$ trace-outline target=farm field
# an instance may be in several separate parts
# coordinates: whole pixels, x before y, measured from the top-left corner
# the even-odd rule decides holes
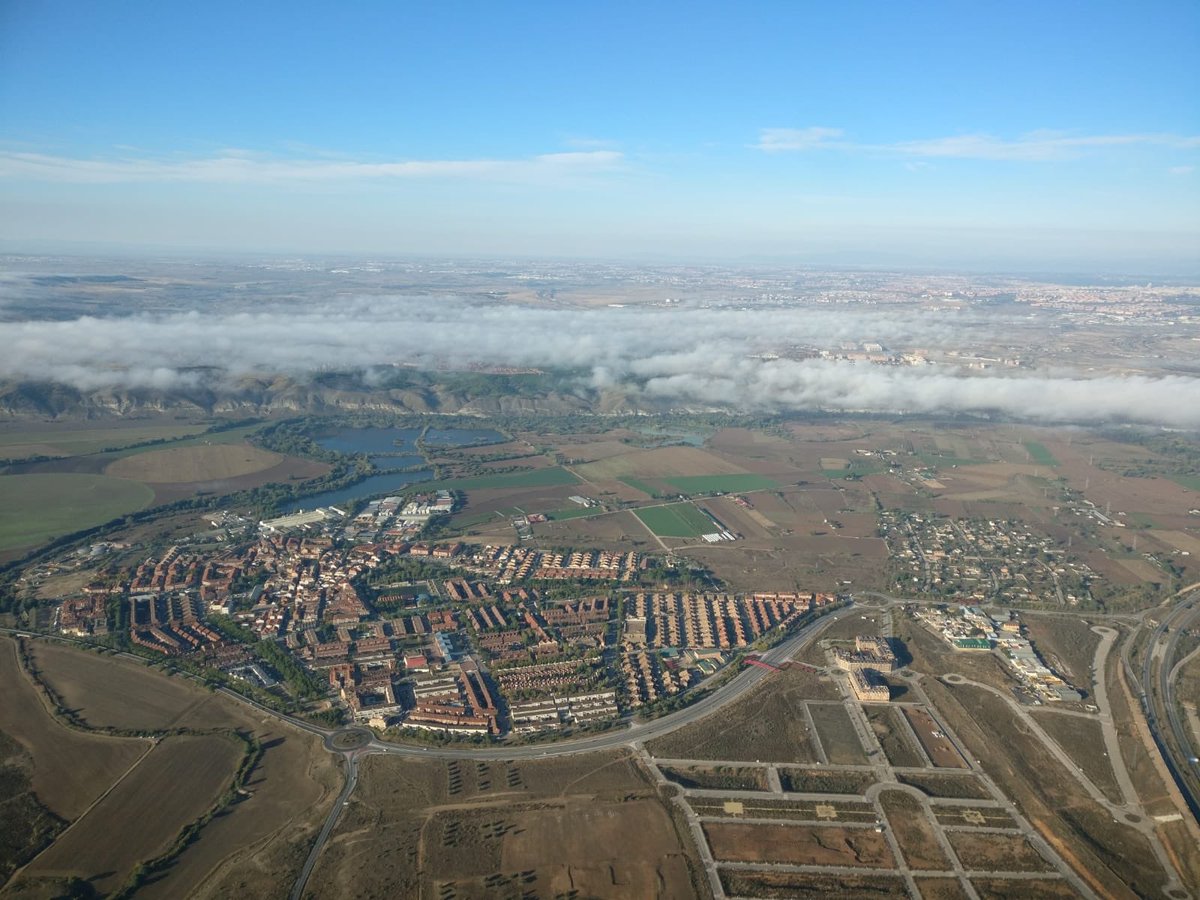
[[[709,821],[702,824],[715,860],[722,861],[777,863],[796,865],[858,866],[870,868],[891,868],[895,863],[884,836],[869,828],[849,828],[833,825],[814,826],[759,824]]]
[[[763,475],[749,474],[738,474],[664,477],[664,482],[686,494],[717,493],[729,493],[770,489],[778,486],[777,482]]]
[[[151,503],[155,493],[148,487],[135,481],[97,475],[73,473],[0,475],[0,550],[28,547],[59,536],[104,523],[116,517],[142,509]]]
[[[65,427],[61,428],[41,426],[27,430],[14,428],[0,429],[0,459],[21,459],[38,456],[72,456],[119,448],[151,440],[164,440],[202,433],[210,426],[200,424],[139,424],[134,425],[91,428]]]
[[[648,743],[647,750],[656,757],[685,759],[739,760],[788,763],[815,763],[817,758],[801,703],[806,698],[831,699],[828,692],[837,690],[829,683],[820,681],[815,674],[798,669],[786,669],[775,674],[747,696],[728,706],[718,715],[708,717]]]
[[[15,869],[29,859],[67,825],[65,821],[51,813],[38,799],[32,788],[30,777],[32,759],[22,746],[0,730],[0,819],[3,823],[0,833],[0,886],[5,883]]]
[[[317,898],[341,898],[350,884],[358,896],[522,896],[608,896],[618,884],[623,895],[684,899],[703,894],[690,873],[698,869],[685,827],[664,804],[634,757],[624,752],[515,763],[486,763],[463,760],[433,761],[370,757],[363,761],[359,785],[308,885]]]
[[[808,709],[816,728],[818,738],[830,764],[837,765],[866,765],[869,761],[846,710],[842,705],[825,703],[808,703]]]
[[[633,450],[627,453],[608,457],[575,467],[580,477],[588,481],[620,480],[630,477],[637,479],[704,477],[747,474],[745,469],[703,449],[685,446],[671,446],[647,450]]]
[[[287,727],[219,694],[212,694],[181,678],[172,678],[133,662],[81,651],[67,646],[38,642],[35,657],[42,676],[79,716],[93,726],[153,731],[171,727],[241,731],[257,738],[264,752],[247,783],[248,795],[208,823],[163,874],[153,876],[137,893],[148,898],[255,896],[269,895],[280,884],[289,883],[302,863],[306,847],[327,812],[327,802],[341,786],[337,765],[317,737]],[[142,740],[93,736],[49,722],[68,735],[112,742],[130,741],[144,752],[149,743]],[[67,762],[68,773],[88,770],[74,757]]]
[[[1038,441],[1025,441],[1024,446],[1028,453],[1030,459],[1035,465],[1050,466],[1058,466],[1057,460],[1048,448],[1042,443]]]
[[[108,465],[105,472],[111,476],[152,483],[199,482],[233,478],[258,472],[275,466],[284,459],[282,455],[247,444],[197,444],[190,446],[151,450],[119,458]]]
[[[634,514],[652,531],[660,537],[671,537],[690,538],[714,532],[718,529],[711,519],[690,503],[676,503],[663,506],[657,506],[634,510]]]
[[[0,641],[0,683],[5,686],[0,712],[0,730],[14,739],[32,758],[31,786],[39,801],[58,816],[71,822],[151,749],[149,740],[88,734],[62,725],[47,711],[36,689],[21,670],[16,642],[4,636]]]
[[[151,859],[167,850],[183,828],[206,812],[229,785],[245,749],[240,743],[220,736],[175,736],[164,739],[130,774],[25,869],[21,878],[80,877],[90,882],[96,890],[109,892],[123,884],[139,861]]]

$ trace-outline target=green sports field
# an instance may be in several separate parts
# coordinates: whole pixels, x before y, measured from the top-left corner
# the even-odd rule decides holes
[[[690,503],[684,502],[634,510],[635,515],[655,534],[660,537],[697,537],[717,531],[717,526],[702,512]]]
[[[663,478],[665,482],[685,494],[724,493],[762,490],[778,487],[778,483],[765,476],[751,473],[704,476],[684,476]]]
[[[0,476],[0,550],[32,546],[59,536],[98,525],[149,505],[155,495],[152,489],[138,482],[99,475],[67,473]]]

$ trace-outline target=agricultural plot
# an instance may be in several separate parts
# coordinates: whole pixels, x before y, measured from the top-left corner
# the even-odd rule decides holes
[[[21,459],[39,456],[72,456],[119,448],[152,440],[166,440],[204,432],[208,426],[200,424],[186,424],[150,425],[141,424],[128,427],[76,428],[39,427],[35,429],[0,429],[0,459]]]
[[[80,877],[90,882],[96,890],[109,892],[120,886],[139,862],[152,859],[168,849],[183,828],[206,812],[229,785],[245,750],[239,742],[216,736],[179,736],[166,738],[119,784],[24,870],[23,878]]]
[[[819,741],[826,754],[829,763],[836,765],[866,765],[869,761],[847,712],[841,704],[809,703],[808,709],[816,728]]]
[[[433,488],[444,490],[475,491],[480,490],[511,490],[524,488],[553,487],[577,484],[580,480],[569,471],[560,467],[550,467],[527,471],[476,476],[454,479],[448,479],[434,483]]]
[[[587,481],[621,480],[631,477],[635,479],[680,478],[705,476],[745,474],[745,469],[714,454],[698,448],[685,446],[672,446],[634,452],[602,459],[576,467],[576,472]]]
[[[99,475],[74,473],[0,475],[0,551],[33,546],[56,537],[105,523],[117,517],[142,509],[151,503],[155,493],[148,487],[138,482]]]
[[[675,503],[669,505],[650,507],[634,510],[635,515],[655,534],[660,537],[693,538],[716,531],[717,527],[710,518],[690,503]]]
[[[0,711],[0,730],[15,740],[32,758],[31,788],[40,802],[58,817],[70,821],[75,819],[142,757],[149,751],[151,744],[145,740],[94,735],[61,725],[46,709],[36,689],[21,670],[15,641],[0,637],[0,683],[5,686]]]
[[[1025,441],[1024,446],[1028,454],[1030,460],[1037,465],[1054,467],[1058,465],[1058,461],[1053,454],[1043,443],[1036,441]]]
[[[714,858],[719,861],[884,868],[893,868],[894,859],[883,834],[875,832],[873,828],[849,828],[833,825],[810,826],[715,822],[709,821],[702,826]]]
[[[698,476],[667,477],[663,479],[669,485],[686,494],[730,493],[770,489],[778,486],[776,481],[761,475],[749,473],[743,474],[708,475]]]
[[[148,451],[119,458],[107,466],[106,475],[151,483],[197,482],[233,478],[254,473],[273,467],[284,459],[282,455],[243,443],[239,444],[201,444]]]

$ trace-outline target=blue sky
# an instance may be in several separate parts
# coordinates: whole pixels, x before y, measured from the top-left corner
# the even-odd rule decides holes
[[[1200,80],[1194,53],[1200,37],[1200,3],[1126,3],[533,3],[178,3],[9,0],[0,4],[0,239],[10,244],[89,241],[162,247],[329,252],[619,256],[648,254],[685,259],[772,257],[796,261],[1035,268],[1101,265],[1200,271]]]

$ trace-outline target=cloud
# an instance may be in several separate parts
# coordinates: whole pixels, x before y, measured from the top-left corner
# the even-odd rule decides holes
[[[1174,166],[1168,169],[1168,173],[1175,176],[1184,176],[1192,174],[1195,167],[1191,165],[1180,165],[1178,166]]]
[[[521,159],[365,161],[331,157],[280,158],[238,150],[226,150],[212,157],[183,159],[177,158],[131,157],[88,159],[24,152],[0,152],[0,178],[92,184],[134,182],[259,183],[319,182],[377,179],[453,179],[491,181],[551,181],[573,176],[611,172],[623,165],[623,154],[613,150],[594,150],[543,154]]]
[[[840,129],[816,127],[803,129],[768,128],[761,131],[757,149],[769,152],[833,149],[923,158],[949,158],[1031,162],[1076,159],[1088,152],[1104,148],[1127,146],[1153,146],[1187,150],[1200,147],[1200,137],[1158,133],[1094,135],[1071,135],[1059,132],[1040,131],[1028,133],[1013,139],[1005,139],[986,134],[969,134],[881,144],[831,140],[843,136]]]
[[[770,128],[762,129],[756,148],[765,152],[804,151],[847,146],[835,140],[843,135],[843,129],[820,127],[811,127],[802,129],[782,128]]]
[[[981,346],[1018,322],[997,314],[916,315],[876,310],[553,309],[444,297],[389,296],[339,300],[325,305],[279,306],[254,312],[157,315],[0,323],[0,379],[57,381],[84,390],[204,388],[234,393],[245,376],[304,378],[320,371],[361,371],[409,364],[424,369],[467,369],[479,365],[568,369],[579,372],[579,388],[622,391],[630,396],[673,408],[730,409],[781,412],[805,410],[996,414],[1031,421],[1126,422],[1200,428],[1200,379],[1186,376],[1089,376],[1069,372],[995,373],[934,366],[919,369],[794,358],[763,360],[761,353],[871,339],[898,346]]]

